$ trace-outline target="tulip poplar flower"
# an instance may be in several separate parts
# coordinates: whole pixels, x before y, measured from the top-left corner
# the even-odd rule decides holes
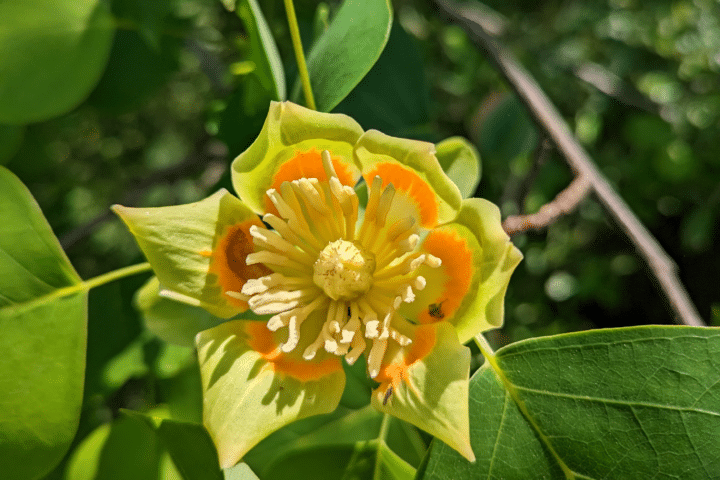
[[[481,331],[499,327],[503,320],[503,301],[509,278],[522,256],[501,228],[498,208],[483,199],[463,199],[459,190],[441,168],[432,143],[390,137],[374,130],[366,131],[346,115],[315,112],[288,102],[272,104],[259,138],[232,163],[232,180],[239,199],[225,190],[194,204],[156,208],[113,207],[132,232],[153,267],[167,297],[201,307],[218,316],[233,319],[200,333],[196,339],[203,383],[204,422],[217,447],[222,467],[232,466],[264,437],[294,420],[335,410],[346,385],[342,362],[366,361],[367,373],[378,385],[371,396],[374,407],[420,427],[451,446],[471,461],[474,457],[469,438],[468,401],[470,350],[462,345]],[[236,318],[248,309],[265,321]]]

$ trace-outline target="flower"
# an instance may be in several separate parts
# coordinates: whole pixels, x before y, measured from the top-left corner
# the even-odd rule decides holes
[[[351,365],[364,355],[368,376],[378,383],[370,400],[377,409],[417,425],[452,446],[471,461],[474,457],[469,440],[468,399],[470,352],[463,344],[479,332],[502,325],[504,296],[510,275],[522,257],[501,228],[498,208],[482,199],[465,199],[440,166],[433,144],[391,137],[374,130],[366,131],[346,115],[318,113],[288,102],[272,103],[263,130],[253,144],[232,163],[232,181],[240,199],[223,190],[204,200],[188,205],[145,209],[113,207],[135,236],[169,298],[205,308],[223,319],[235,317],[248,309],[266,321],[234,319],[197,334],[197,343],[204,393],[204,422],[217,447],[222,467],[232,466],[266,435],[297,419],[335,410],[346,385],[342,360]]]

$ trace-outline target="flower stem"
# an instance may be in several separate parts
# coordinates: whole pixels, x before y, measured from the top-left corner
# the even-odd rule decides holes
[[[313,110],[317,110],[313,94],[304,54],[298,25],[294,7],[293,0],[284,0],[288,22],[292,39],[295,56],[307,106]]]
[[[124,277],[129,276],[151,270],[150,263],[142,263],[115,270],[81,282],[55,290],[43,295],[23,303],[15,304],[9,307],[4,307],[9,311],[17,311],[34,308],[40,305],[77,293],[86,291]]]

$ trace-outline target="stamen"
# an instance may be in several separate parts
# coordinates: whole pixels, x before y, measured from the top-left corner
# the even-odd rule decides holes
[[[317,254],[324,246],[319,243],[315,237],[303,235],[302,231],[298,232],[280,218],[272,214],[268,213],[263,216],[263,221],[267,223],[285,239],[292,243],[299,246],[310,253]]]
[[[262,250],[248,254],[245,261],[247,265],[262,263],[270,267],[275,267],[281,269],[289,268],[300,272],[304,274],[312,272],[312,264],[309,265],[290,259],[282,254],[277,253],[266,250]]]
[[[334,168],[330,154],[329,150],[323,150],[321,153],[321,157],[324,170],[328,178],[337,177],[337,174]]]
[[[370,352],[368,356],[368,368],[370,378],[375,378],[379,374],[381,363],[387,348],[388,340],[374,340]]]
[[[278,253],[281,253],[301,263],[313,264],[314,260],[307,252],[299,249],[291,243],[285,240],[279,235],[264,228],[253,225],[249,228],[249,232],[253,238],[253,243],[257,246],[267,249],[270,249]]]

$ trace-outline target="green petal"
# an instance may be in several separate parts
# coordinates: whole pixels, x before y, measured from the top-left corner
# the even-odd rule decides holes
[[[511,275],[524,256],[514,245],[502,227],[500,212],[497,206],[484,199],[473,198],[465,200],[455,223],[466,228],[474,234],[479,244],[480,251],[475,253],[473,263],[473,284],[469,292],[474,292],[464,302],[454,322],[461,343],[465,343],[478,333],[489,329],[502,327],[504,319],[504,300]]]
[[[412,346],[390,362],[402,365],[409,363],[406,368],[386,368],[385,372],[404,372],[402,382],[397,378],[384,382],[373,392],[372,403],[377,409],[415,425],[441,440],[472,462],[475,457],[470,445],[468,401],[470,357],[470,350],[460,344],[452,326],[447,321],[434,324],[417,327],[414,344],[432,342],[431,349],[414,359]],[[393,391],[387,392],[391,385]]]
[[[456,221],[430,230],[420,249],[439,258],[442,262],[438,269],[424,265],[417,271],[426,281],[425,288],[416,292],[415,300],[409,304],[404,304],[399,311],[404,316],[422,324],[444,321],[451,323],[456,327],[461,343],[465,343],[480,332],[500,327],[503,323],[504,307],[504,298],[511,274],[522,258],[522,254],[514,246],[502,228],[498,208],[487,200],[475,199],[466,199]]]
[[[334,411],[339,403],[345,384],[345,374],[337,357],[305,361],[300,355],[282,354],[274,357],[272,350],[278,344],[263,322],[234,320],[200,333],[197,338],[198,353],[201,370],[204,403],[203,412],[204,422],[217,448],[221,467],[228,468],[235,464],[256,444],[271,433],[296,420]]]
[[[194,346],[195,336],[201,331],[214,327],[224,320],[214,316],[204,309],[176,301],[160,295],[160,283],[157,277],[151,277],[135,294],[134,301],[136,306],[143,316],[146,328],[165,342],[176,345],[189,346]]]
[[[436,144],[436,155],[442,168],[445,172],[459,188],[463,198],[467,198],[472,197],[480,181],[481,167],[480,157],[478,152],[474,145],[464,138],[460,137],[451,137]]]
[[[453,220],[456,216],[461,205],[462,199],[459,189],[444,172],[435,154],[435,145],[426,142],[392,137],[375,130],[371,130],[364,133],[357,143],[355,149],[355,157],[359,164],[366,183],[371,184],[373,179],[377,174],[383,181],[383,187],[388,183],[393,183],[397,193],[404,192],[408,201],[416,206],[420,224],[428,228]],[[403,210],[407,210],[407,202],[403,202]]]
[[[257,213],[267,212],[269,203],[264,193],[270,188],[277,188],[283,181],[296,179],[293,174],[303,170],[303,166],[282,170],[283,165],[297,157],[299,153],[316,152],[317,156],[324,150],[328,150],[333,158],[343,166],[346,172],[338,172],[341,182],[353,187],[359,176],[352,160],[352,147],[363,132],[361,126],[347,115],[316,112],[290,102],[271,102],[267,118],[260,134],[250,147],[233,161],[231,170],[233,185],[240,198]],[[318,163],[319,173],[323,172],[321,163]]]
[[[166,207],[146,208],[130,208],[117,205],[112,208],[122,219],[135,237],[140,247],[155,271],[165,295],[179,301],[204,308],[217,317],[229,318],[247,309],[247,303],[226,294],[226,292],[239,292],[246,279],[260,277],[268,272],[264,267],[246,266],[243,256],[254,250],[251,239],[247,231],[251,225],[263,226],[256,215],[236,198],[224,189],[206,199],[192,204]]]

